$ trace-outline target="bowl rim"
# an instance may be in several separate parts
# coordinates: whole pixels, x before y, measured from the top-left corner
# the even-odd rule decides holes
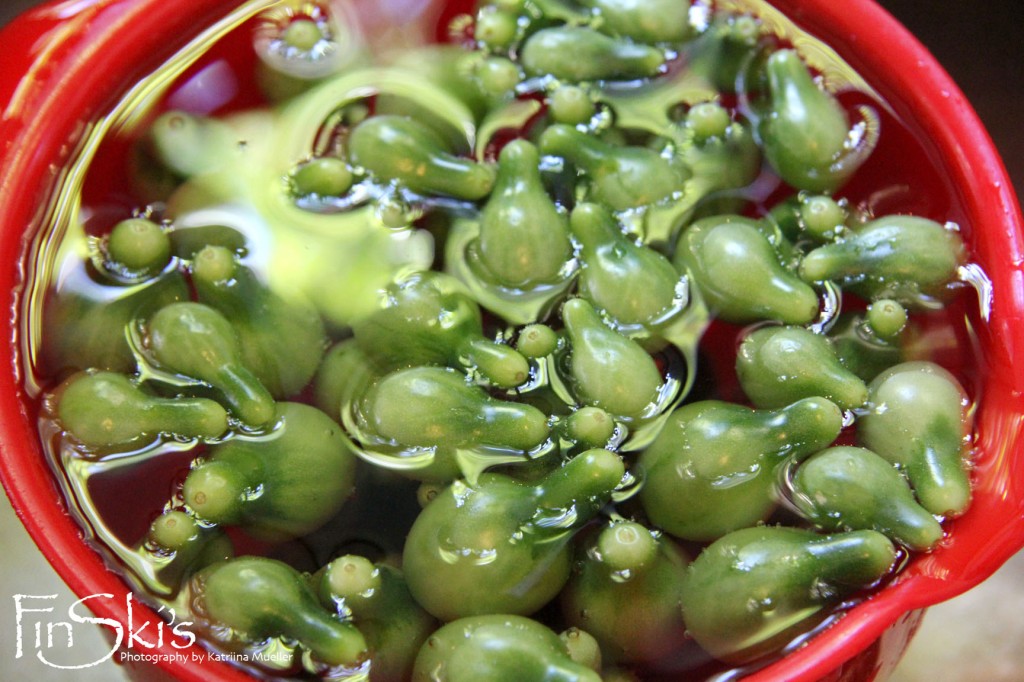
[[[1015,368],[1011,360],[1024,343],[1024,221],[1006,170],[979,118],[956,84],[923,45],[873,0],[768,0],[800,24],[809,24],[824,42],[857,48],[839,53],[854,68],[914,112],[914,124],[943,158],[952,159],[951,176],[967,215],[979,225],[975,254],[992,280],[991,318],[981,335],[991,366],[1002,370],[990,374],[978,419],[978,448],[986,455],[977,462],[975,506],[962,518],[951,521],[952,540],[937,551],[916,558],[895,583],[849,611],[805,646],[746,678],[758,682],[781,679],[811,682],[834,670],[867,647],[906,614],[960,594],[987,577],[1024,544],[1024,483],[1024,460],[1019,423],[1024,410],[1024,367]],[[0,225],[16,225],[17,229],[0,229],[0,252],[7,256],[0,270],[0,286],[11,293],[8,310],[17,310],[21,289],[19,258],[26,242],[21,230],[40,219],[37,203],[55,180],[53,169],[75,151],[68,142],[83,134],[83,121],[104,113],[110,104],[111,72],[127,78],[125,64],[135,76],[157,61],[139,38],[158,35],[182,42],[200,26],[241,4],[241,0],[208,0],[181,13],[180,3],[163,0],[99,0],[71,5],[54,0],[10,23],[0,34],[13,58],[0,81],[0,101],[4,109],[0,135]],[[107,592],[117,597],[93,606],[97,616],[127,623],[129,588],[85,542],[36,446],[34,421],[23,400],[18,352],[13,344],[0,350],[0,475],[15,511],[46,558],[78,596]],[[157,665],[184,681],[253,679],[225,663],[203,656],[177,663],[158,658]],[[17,326],[9,314],[1,324],[6,338],[14,340]],[[1002,519],[999,529],[985,518]]]

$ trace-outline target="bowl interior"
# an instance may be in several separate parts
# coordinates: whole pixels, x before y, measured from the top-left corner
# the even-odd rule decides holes
[[[823,0],[773,0],[770,5],[828,44],[870,84],[920,143],[904,163],[919,166],[914,179],[929,186],[923,195],[949,198],[949,205],[924,204],[922,212],[961,223],[974,258],[992,282],[973,323],[985,365],[976,416],[976,461],[973,504],[967,515],[949,522],[949,540],[930,554],[915,557],[892,585],[853,609],[808,644],[748,679],[814,680],[840,669],[854,655],[869,648],[889,629],[904,638],[917,622],[912,612],[965,591],[988,576],[1024,543],[1024,456],[1021,449],[1020,415],[1024,413],[1024,366],[1011,361],[1024,343],[1024,238],[1020,210],[1003,167],[985,131],[961,92],[920,44],[870,0],[853,0],[839,4]],[[11,310],[19,311],[22,276],[19,268],[28,235],[49,216],[45,207],[62,177],[51,169],[65,168],[92,120],[108,111],[130,85],[190,39],[202,27],[237,7],[237,0],[208,0],[199,9],[189,0],[98,0],[68,14],[55,2],[10,25],[2,34],[13,56],[0,83],[0,101],[9,102],[2,132],[0,194],[11,199],[0,204],[0,287],[12,293]],[[128,588],[83,540],[37,444],[35,408],[22,387],[22,344],[0,348],[3,370],[0,374],[0,442],[3,452],[0,472],[13,504],[44,554],[77,594],[111,593],[120,597],[105,602],[96,615],[126,622]],[[249,679],[225,664],[200,659],[187,661],[174,671],[183,679]],[[434,3],[445,17],[468,9],[470,2]],[[10,314],[3,319],[5,338],[17,339],[16,323]],[[358,8],[374,7],[370,0],[356,0]],[[952,206],[960,213],[951,216],[942,212]]]

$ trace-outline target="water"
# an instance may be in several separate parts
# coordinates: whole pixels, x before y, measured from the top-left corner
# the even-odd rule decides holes
[[[420,198],[366,182],[344,200],[299,201],[298,212],[274,204],[252,187],[273,188],[294,158],[328,150],[337,144],[335,132],[370,111],[390,109],[428,115],[455,135],[471,130],[469,153],[492,159],[509,128],[528,127],[540,111],[528,83],[521,103],[476,129],[463,105],[432,93],[415,79],[389,72],[344,83],[328,98],[283,112],[285,122],[304,124],[281,135],[279,122],[266,107],[295,87],[294,80],[267,85],[267,71],[250,47],[252,34],[272,62],[287,52],[267,31],[289,13],[285,3],[249,2],[194,42],[123,98],[110,115],[92,124],[51,207],[52,221],[37,234],[25,256],[27,276],[20,337],[27,394],[39,400],[40,436],[75,515],[99,551],[154,603],[186,612],[188,605],[171,557],[156,557],[144,541],[150,522],[165,509],[181,507],[183,478],[205,446],[159,437],[128,453],[82,457],[61,433],[43,396],[73,372],[76,347],[103,338],[101,362],[130,371],[143,346],[130,304],[97,327],[89,323],[98,306],[154,287],[110,285],[94,265],[88,249],[120,218],[139,214],[159,221],[182,205],[164,192],[167,178],[139,176],[146,150],[136,144],[151,121],[167,107],[233,117],[235,145],[224,152],[230,163],[223,182],[249,192],[245,201],[223,201],[189,213],[175,224],[176,250],[186,260],[196,239],[229,245],[272,287],[318,289],[328,276],[334,291],[350,291],[341,303],[313,296],[335,339],[347,337],[347,320],[373,305],[372,287],[334,274],[339,269],[365,273],[356,256],[371,251],[389,274],[444,263],[452,257],[434,249],[443,231],[430,227],[429,205]],[[903,211],[952,221],[968,238],[973,226],[964,223],[964,209],[909,126],[832,52],[762,3],[721,1],[722,8],[756,9],[781,38],[801,49],[831,87],[844,88],[840,100],[863,121],[850,145],[855,150],[876,141],[875,153],[841,193],[865,217]],[[416,482],[368,465],[359,475],[374,493],[353,498],[327,526],[299,540],[272,547],[232,531],[237,551],[270,554],[310,573],[338,554],[357,552],[379,561],[397,555],[417,511]],[[906,342],[908,359],[929,358],[952,370],[976,402],[985,371],[973,330],[985,322],[991,293],[981,268],[969,263],[960,270],[964,284],[945,308],[915,314],[916,329]],[[684,399],[744,400],[733,372],[738,327],[694,316],[680,325],[677,349],[666,352],[666,384],[658,398],[661,409]],[[336,41],[320,47],[301,75],[317,75],[326,65],[363,60],[358,46],[398,39],[464,36],[467,23],[460,3],[448,3],[438,19],[416,3],[383,3],[362,23],[378,27],[395,23],[394,12],[423,13],[423,20],[367,36],[344,22],[332,24],[318,4],[298,3],[292,11],[314,17]],[[733,679],[738,673],[691,651],[641,671],[643,679]],[[747,213],[758,216],[789,193],[770,172],[763,172],[752,184],[734,193],[752,203]],[[436,452],[383,447],[375,454],[362,447],[364,459],[398,470],[431,462]],[[469,451],[453,454],[476,476],[495,462],[517,466],[524,453]],[[507,317],[546,318],[564,288],[550,286],[527,305],[509,304]],[[306,675],[293,647],[272,640],[249,653],[282,653],[277,671]],[[631,428],[620,424],[613,441],[627,450],[642,449],[656,434],[656,427]],[[526,391],[523,399],[541,401],[572,398],[552,359],[539,370],[552,378],[555,398]],[[859,306],[830,290],[816,330],[827,331],[840,310]],[[298,220],[297,234],[279,227],[304,210],[333,217],[328,239],[321,222]],[[632,473],[614,499],[619,510],[627,512],[643,478]],[[183,294],[175,260],[160,280],[170,299]],[[552,439],[525,459],[555,458],[565,444]],[[384,240],[358,231],[367,218],[393,230]],[[186,386],[189,382],[144,365],[144,377]],[[457,216],[472,216],[471,206],[441,200],[435,205]],[[572,510],[554,510],[543,523],[571,526]],[[718,483],[726,487],[763,473],[751,471]],[[757,114],[741,94],[736,105],[752,119]],[[308,255],[310,242],[328,253],[328,261]],[[786,503],[773,520],[795,521]],[[638,110],[628,114],[645,126],[650,113]],[[606,108],[594,123],[605,127],[612,121]],[[694,17],[707,16],[710,6],[697,2]],[[73,341],[70,348],[52,341],[60,335]],[[339,234],[350,234],[339,249],[332,241]],[[507,332],[494,320],[487,320],[497,335]],[[564,275],[567,283],[578,263],[570,262]],[[843,604],[821,627],[857,600]],[[545,612],[554,628],[560,616]],[[669,110],[657,112],[657,121],[672,115]],[[302,272],[280,266],[290,260]],[[376,214],[369,206],[382,197]],[[257,15],[272,4],[272,14]]]

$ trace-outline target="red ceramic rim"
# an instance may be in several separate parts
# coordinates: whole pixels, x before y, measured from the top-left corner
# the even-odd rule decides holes
[[[905,614],[958,595],[986,578],[1024,544],[1024,464],[1020,425],[1024,407],[1024,366],[1012,362],[1024,345],[1024,224],[1007,173],[982,124],[956,85],[921,44],[871,0],[771,0],[774,5],[828,43],[847,46],[840,54],[930,141],[933,157],[941,160],[973,227],[973,254],[992,280],[994,294],[989,323],[981,332],[981,341],[992,368],[977,416],[979,457],[975,474],[975,499],[969,514],[951,523],[950,543],[930,554],[914,559],[896,583],[848,613],[804,647],[746,679],[758,682],[810,682],[824,678],[869,646]],[[93,0],[82,3],[53,2],[20,18],[0,33],[7,60],[0,82],[0,197],[0,290],[11,292],[6,309],[16,311],[21,283],[19,257],[55,181],[55,170],[67,161],[88,120],[105,113],[132,82],[189,39],[201,27],[240,4],[237,0]],[[116,598],[95,603],[96,616],[126,622],[128,588],[85,543],[40,452],[34,423],[26,405],[15,344],[0,347],[0,472],[14,509],[47,559],[78,596],[109,592]],[[169,641],[156,653],[160,665],[182,681],[252,679],[222,662],[189,657],[171,665],[169,654],[177,653]],[[3,339],[16,338],[16,321],[10,313],[0,323]],[[135,618],[158,618],[136,605]],[[149,46],[159,36],[160,54]]]

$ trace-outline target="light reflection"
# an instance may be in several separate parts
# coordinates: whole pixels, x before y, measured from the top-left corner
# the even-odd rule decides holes
[[[981,318],[987,323],[990,319],[993,301],[993,288],[991,280],[978,264],[970,263],[958,268],[957,273],[958,278],[971,286],[977,293]]]
[[[97,0],[70,0],[60,4],[53,8],[52,12],[58,18],[63,19],[67,19],[91,7],[96,4]]]
[[[231,101],[239,93],[239,84],[230,66],[224,60],[218,60],[203,69],[174,92],[168,99],[169,108],[187,111],[196,114],[210,114]]]

